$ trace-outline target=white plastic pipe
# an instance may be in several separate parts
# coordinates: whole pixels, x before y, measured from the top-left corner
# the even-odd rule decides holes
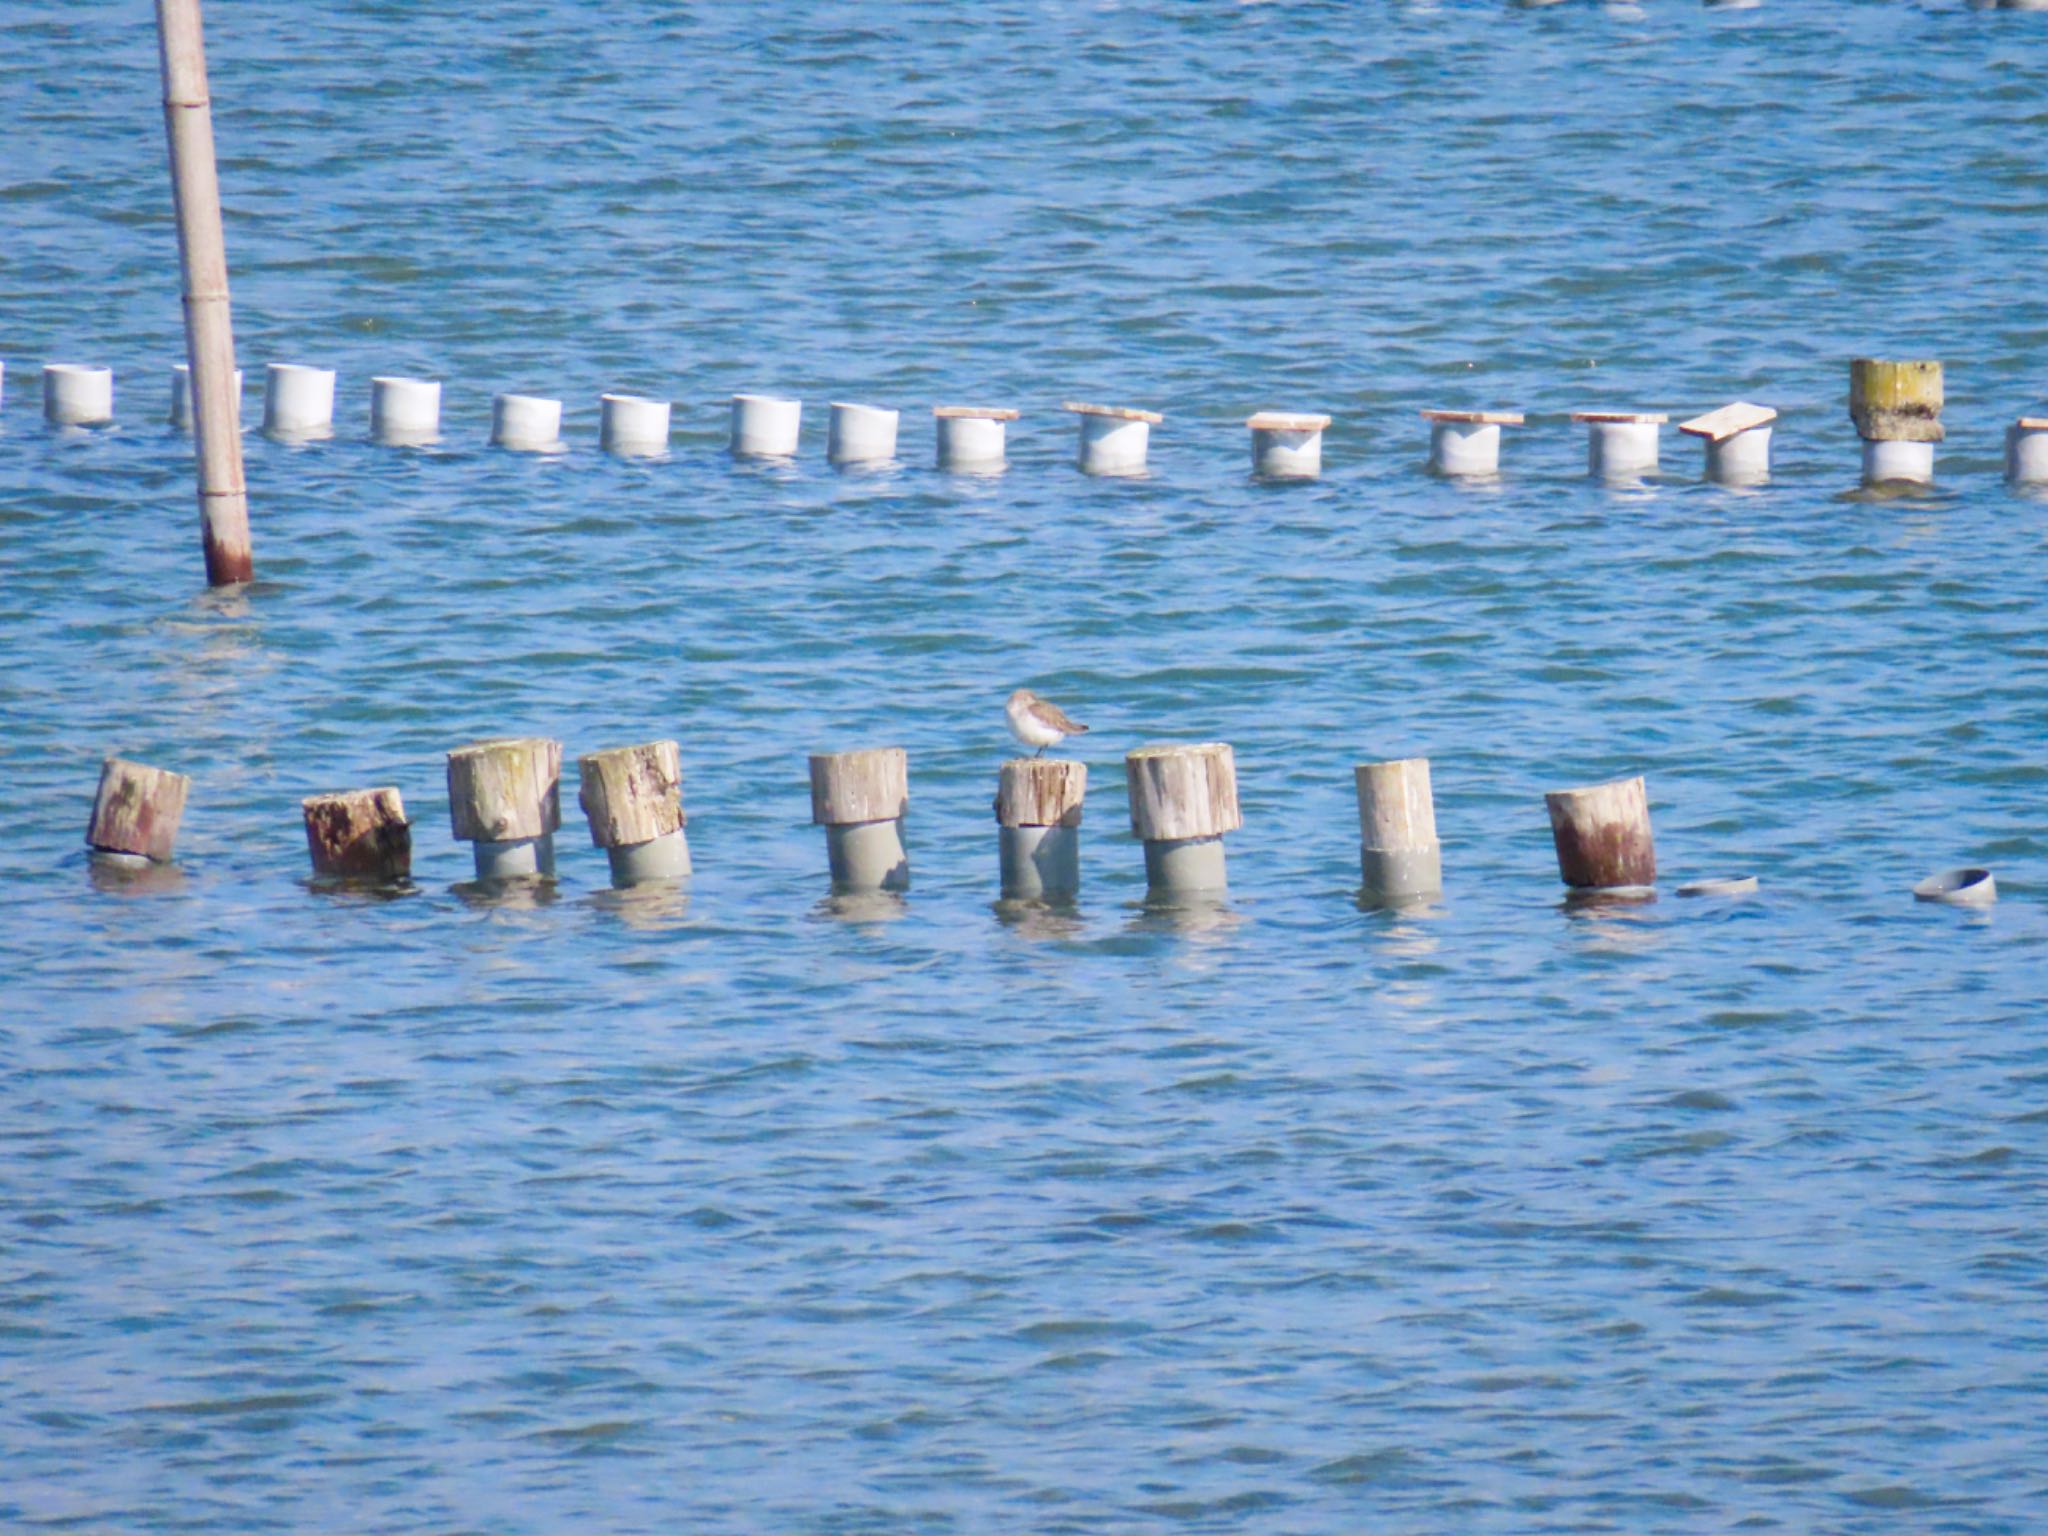
[[[1589,434],[1589,475],[1604,479],[1623,479],[1654,473],[1658,469],[1660,424],[1655,422],[1613,422],[1594,421],[1586,423]]]
[[[670,433],[671,405],[669,401],[609,392],[601,396],[600,445],[605,451],[622,456],[650,456],[667,452]]]
[[[263,429],[267,434],[287,438],[307,438],[331,434],[336,380],[336,371],[305,365],[274,363],[267,365]]]
[[[886,461],[895,457],[899,415],[896,410],[839,402],[831,402],[828,435],[828,458],[834,465]]]
[[[1267,478],[1290,479],[1314,478],[1320,475],[1322,460],[1322,435],[1330,420],[1327,416],[1262,413],[1249,420],[1253,469],[1256,475]]]
[[[380,443],[395,445],[422,445],[437,441],[439,433],[442,386],[440,381],[394,376],[377,376],[372,379],[371,436]]]
[[[1440,421],[1431,426],[1430,466],[1440,474],[1451,476],[1486,477],[1498,474],[1501,427],[1497,424]]]
[[[500,842],[476,841],[471,844],[476,878],[483,881],[538,876],[552,877],[555,872],[553,833],[545,833],[537,837]]]
[[[798,448],[802,406],[800,401],[760,395],[738,394],[733,396],[730,449],[734,455],[745,457],[793,457]]]
[[[110,368],[93,366],[50,363],[43,366],[44,415],[49,423],[60,426],[89,426],[110,423],[113,418],[113,374]]]
[[[1006,458],[1006,421],[1015,417],[1015,411],[992,411],[979,415],[954,408],[939,408],[935,413],[937,466],[944,469],[966,471],[1002,469]]]
[[[1732,486],[1761,485],[1770,479],[1770,451],[1773,427],[1764,425],[1736,433],[1717,442],[1709,440],[1705,445],[1706,478],[1713,483]]]
[[[2048,426],[2031,425],[2025,420],[2008,428],[2006,447],[2006,475],[2015,485],[2048,482]]]
[[[506,393],[494,395],[493,410],[492,444],[509,450],[550,452],[560,448],[561,400]]]
[[[189,364],[181,362],[173,365],[169,422],[175,430],[189,433],[193,430],[194,416]],[[238,413],[244,378],[242,370],[236,369],[233,376],[234,380],[233,395]]]
[[[692,863],[684,829],[679,827],[670,833],[639,843],[610,847],[606,850],[614,886],[621,888],[646,882],[690,879],[692,872]]]
[[[1932,484],[1934,477],[1934,443],[1917,442],[1865,439],[1862,445],[1862,479],[1867,486],[1888,483]]]
[[[1080,886],[1080,828],[1076,826],[999,826],[999,882],[1004,899],[1065,901],[1074,899]]]
[[[1082,414],[1079,418],[1078,465],[1084,472],[1095,475],[1123,475],[1140,473],[1146,470],[1150,425],[1147,421],[1110,416]]]

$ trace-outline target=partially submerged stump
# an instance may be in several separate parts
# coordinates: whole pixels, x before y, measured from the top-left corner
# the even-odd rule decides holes
[[[1548,793],[1544,796],[1550,817],[1561,879],[1576,891],[1645,894],[1655,888],[1656,868],[1645,780],[1640,776],[1593,786]]]
[[[1086,765],[1077,761],[1040,758],[1015,758],[1002,764],[994,810],[999,827],[999,855],[1003,897],[1025,900],[1071,900],[1080,884],[1079,843],[1087,774]]]
[[[907,889],[910,875],[900,829],[908,798],[907,755],[902,748],[890,747],[811,755],[809,763],[813,823],[826,828],[830,870],[834,888],[843,891]]]
[[[407,878],[411,871],[412,835],[398,788],[377,788],[312,796],[301,800],[311,863],[315,875],[334,878],[391,881]]]
[[[1429,763],[1425,757],[1357,765],[1354,769],[1361,831],[1362,892],[1368,901],[1391,904],[1416,900],[1441,893],[1441,860],[1434,815]]]
[[[559,804],[560,742],[545,738],[504,738],[472,743],[447,753],[447,777],[453,837],[473,844],[478,879],[554,873],[552,835],[560,825]]]
[[[679,747],[673,739],[587,754],[579,759],[579,802],[587,818],[593,845],[606,850],[615,886],[622,887],[649,880],[686,878],[692,873],[686,838]]]
[[[188,776],[112,757],[105,759],[85,842],[94,850],[163,862],[171,859],[190,783]]]
[[[1132,830],[1144,842],[1148,884],[1156,891],[1168,893],[1222,890],[1227,884],[1223,834],[1241,827],[1232,747],[1223,743],[1149,745],[1131,751],[1125,759]]]

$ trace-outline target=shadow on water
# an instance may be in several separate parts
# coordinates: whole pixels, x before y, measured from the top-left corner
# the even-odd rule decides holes
[[[1023,938],[1038,941],[1072,941],[1081,939],[1085,933],[1085,922],[1077,903],[1071,900],[1058,902],[1004,898],[990,904],[999,925]]]
[[[423,889],[408,877],[393,879],[312,875],[304,878],[301,883],[311,894],[329,899],[340,905],[367,905],[388,903],[424,894]]]
[[[174,863],[159,863],[139,856],[86,850],[84,855],[90,884],[96,892],[126,896],[159,894],[180,891],[188,878],[181,867]]]
[[[585,900],[592,909],[616,917],[627,927],[646,930],[658,930],[680,925],[687,920],[691,899],[691,886],[685,879],[644,881],[625,888],[605,888],[594,891]]]
[[[900,919],[908,914],[908,899],[902,892],[888,890],[860,890],[856,891],[835,891],[823,898],[812,908],[811,915],[814,919],[833,920],[857,925],[886,923]]]
[[[551,876],[525,875],[495,880],[459,882],[448,888],[466,907],[487,910],[522,911],[535,910],[550,906],[561,900],[556,882]]]

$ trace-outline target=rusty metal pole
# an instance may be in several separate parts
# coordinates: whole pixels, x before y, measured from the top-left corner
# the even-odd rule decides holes
[[[209,585],[220,586],[251,581],[253,565],[241,444],[229,293],[210,99],[208,93],[199,0],[157,0],[165,117],[179,239],[203,541]]]

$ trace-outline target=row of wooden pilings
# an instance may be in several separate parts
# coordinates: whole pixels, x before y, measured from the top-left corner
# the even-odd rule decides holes
[[[1861,359],[1850,364],[1850,413],[1864,444],[1863,478],[1869,483],[1929,483],[1934,479],[1934,444],[1944,439],[1942,364]],[[1775,409],[1741,400],[1680,424],[1679,430],[1704,443],[1706,478],[1727,485],[1759,485],[1768,481]],[[1090,474],[1141,474],[1147,466],[1150,431],[1164,416],[1135,408],[1068,402],[1062,407],[1079,418],[1078,464]],[[1587,410],[1572,414],[1587,429],[1589,473],[1610,480],[1637,479],[1658,471],[1664,413]],[[1431,423],[1431,466],[1447,475],[1488,476],[1498,474],[1502,428],[1526,423],[1520,411],[1430,409],[1421,413]],[[266,368],[264,431],[284,439],[311,439],[332,434],[336,376],[332,370],[273,363]],[[1263,412],[1248,418],[1254,470],[1269,478],[1314,478],[1322,469],[1322,435],[1332,419],[1324,414]],[[423,447],[440,439],[440,381],[386,376],[372,379],[370,436],[386,444]],[[1005,463],[1007,424],[1020,416],[1014,408],[934,406],[936,460],[941,468],[989,471]],[[790,458],[799,452],[802,402],[745,393],[732,397],[729,447],[739,457]],[[671,402],[624,394],[600,397],[600,442],[607,451],[624,456],[660,455],[670,444]],[[45,416],[55,425],[105,425],[113,416],[113,374],[107,368],[49,364],[43,370]],[[842,465],[894,461],[897,450],[899,411],[837,401],[830,406],[827,457]],[[508,450],[561,451],[561,400],[502,393],[494,398],[491,442]],[[2048,483],[2048,417],[2022,416],[2007,431],[2007,475],[2016,483]],[[189,379],[182,363],[174,369],[169,420],[188,431],[192,417]]]
[[[1241,827],[1233,750],[1225,743],[1140,746],[1125,756],[1130,826],[1143,845],[1148,891],[1166,897],[1213,895],[1228,889],[1224,837]],[[553,877],[562,744],[546,737],[473,742],[446,755],[452,836],[471,845],[479,881]],[[616,887],[690,877],[679,744],[661,739],[579,758],[579,799],[594,846],[605,850]],[[840,892],[905,890],[911,875],[902,829],[909,798],[908,756],[902,748],[883,747],[814,755],[809,760],[812,822],[824,829],[831,883]],[[1076,897],[1081,883],[1080,833],[1088,769],[1073,759],[1017,758],[1002,763],[994,802],[1002,896],[1010,900],[1065,902]],[[1604,900],[1647,900],[1655,895],[1657,869],[1645,780],[1639,776],[1545,795],[1561,880],[1575,895]],[[1410,758],[1356,766],[1362,899],[1383,906],[1426,900],[1441,891],[1441,864],[1428,759]],[[301,802],[313,873],[324,880],[388,883],[409,878],[413,837],[397,787],[310,796]],[[120,759],[105,761],[86,842],[99,856],[160,862],[170,860],[189,785],[186,776]],[[1986,869],[1944,871],[1914,887],[1921,899],[1984,905],[1995,898],[1995,883]],[[1758,888],[1754,875],[1681,884],[1680,896],[1737,896]]]

